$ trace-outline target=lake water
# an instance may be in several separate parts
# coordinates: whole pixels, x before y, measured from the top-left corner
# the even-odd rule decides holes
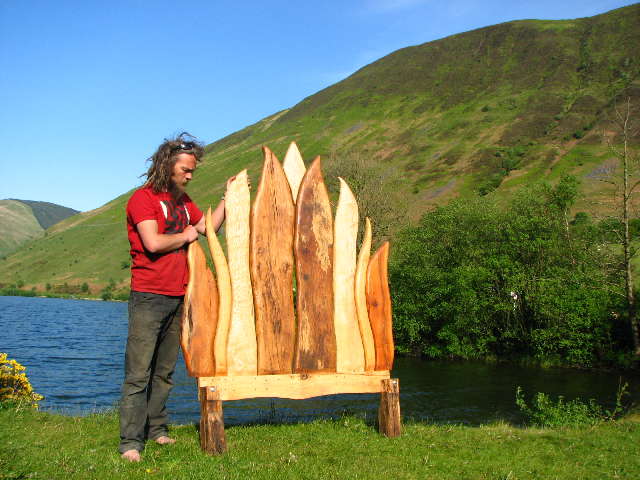
[[[73,415],[105,410],[116,406],[123,377],[124,350],[127,333],[127,303],[22,297],[0,297],[0,350],[27,367],[27,372],[35,391],[47,397],[41,404],[42,409]],[[568,398],[593,398],[608,405],[612,404],[621,375],[609,372],[593,372],[565,369],[545,369],[463,362],[431,362],[399,357],[395,363],[392,375],[400,379],[402,416],[433,422],[451,422],[475,425],[498,419],[518,422],[519,416],[514,400],[516,387],[521,386],[528,395],[540,391]],[[380,396],[375,394],[325,396],[307,400],[259,399],[224,402],[225,424],[232,425],[261,422],[275,419],[285,421],[306,421],[317,418],[334,418],[346,413],[375,418]],[[174,378],[175,386],[168,405],[173,423],[189,423],[200,420],[195,380],[187,376],[181,357]],[[631,395],[636,402],[640,399],[640,377],[623,373],[622,380],[628,382]]]

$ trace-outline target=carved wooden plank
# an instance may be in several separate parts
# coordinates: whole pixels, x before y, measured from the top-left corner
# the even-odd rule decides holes
[[[336,359],[338,372],[364,372],[364,351],[357,318],[355,299],[356,248],[358,225],[358,207],[355,199],[349,187],[343,179],[339,177],[340,185],[340,192],[334,226],[334,259],[333,263],[334,271],[333,281],[334,295],[334,321],[337,351]]]
[[[300,185],[296,207],[296,224],[294,246],[296,262],[297,294],[297,317],[298,323],[294,372],[336,372],[336,340],[333,319],[333,219],[328,194],[322,177],[320,157],[316,157],[304,176]]]
[[[370,259],[367,275],[366,295],[368,312],[374,339],[376,354],[376,361],[375,370],[391,370],[394,358],[394,347],[392,327],[392,315],[390,295],[387,276],[387,267],[389,251],[389,242],[385,242]]]
[[[215,269],[216,273],[219,297],[218,308],[218,319],[214,344],[214,352],[216,376],[227,375],[227,346],[231,317],[232,299],[230,274],[226,258],[223,251],[212,224],[212,215],[211,208],[209,208],[206,215],[206,228],[207,240]]]
[[[214,386],[219,393],[221,400],[235,400],[248,398],[271,397],[301,399],[325,395],[344,393],[377,393],[383,391],[382,381],[389,378],[389,372],[373,372],[369,374],[305,374],[271,375],[228,377],[203,377],[198,379],[199,387]]]
[[[262,173],[251,214],[251,229],[250,264],[255,312],[255,324],[257,340],[257,370],[259,375],[279,374],[292,372],[295,341],[295,320],[293,300],[293,244],[295,211],[290,188],[283,169],[276,157],[267,147],[263,147],[264,161]]]
[[[215,371],[214,351],[213,347],[217,323],[218,309],[218,293],[212,273],[207,266],[204,252],[196,240],[189,245],[187,257],[189,272],[189,282],[184,303],[182,322],[181,344],[183,351],[188,374],[196,377],[214,375]]]
[[[231,318],[227,348],[228,375],[255,375],[257,371],[257,351],[255,331],[253,300],[249,263],[249,235],[250,196],[247,178],[247,171],[243,170],[229,186],[227,190],[225,205],[226,224],[225,228],[228,253],[228,262],[230,274],[232,291],[232,303]]]
[[[365,231],[357,263],[355,278],[355,294],[356,308],[359,326],[363,344],[365,365],[364,368],[366,372],[370,372],[374,370],[376,361],[374,340],[368,315],[366,297],[366,283],[367,271],[369,263],[372,236],[370,219],[366,217],[365,226]]]
[[[297,197],[300,185],[305,172],[305,166],[297,145],[295,142],[291,142],[284,159],[283,164],[283,168],[290,186],[294,203],[297,201]]]

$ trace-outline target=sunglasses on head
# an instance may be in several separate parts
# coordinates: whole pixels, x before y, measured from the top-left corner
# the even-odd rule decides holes
[[[174,147],[173,146],[173,150],[182,150],[187,151],[192,150],[196,147],[194,142],[183,142],[178,145]]]

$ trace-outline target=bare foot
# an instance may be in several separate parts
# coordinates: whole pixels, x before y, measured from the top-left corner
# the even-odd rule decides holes
[[[141,460],[140,452],[139,451],[134,449],[130,449],[121,454],[121,458],[125,459],[131,462],[140,462]]]
[[[163,445],[168,445],[176,443],[176,439],[166,436],[161,436],[157,437],[154,441],[158,444]]]

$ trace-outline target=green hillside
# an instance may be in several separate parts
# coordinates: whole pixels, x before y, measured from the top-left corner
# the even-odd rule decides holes
[[[600,133],[607,128],[616,101],[628,95],[640,100],[640,4],[636,4],[595,17],[564,21],[523,20],[496,25],[401,49],[359,70],[346,79],[307,98],[288,110],[281,111],[206,147],[206,157],[190,187],[190,195],[203,207],[219,198],[226,178],[247,167],[256,186],[261,161],[260,146],[267,144],[281,160],[291,139],[298,142],[306,162],[320,154],[337,171],[358,156],[395,173],[407,206],[406,219],[416,219],[422,213],[457,196],[491,195],[506,199],[522,185],[541,178],[553,181],[570,172],[582,180],[582,211],[601,208],[596,201],[610,198],[610,191],[601,178],[616,169]],[[129,278],[124,210],[128,192],[97,210],[76,215],[49,228],[47,236],[31,242],[0,263],[0,282],[24,281],[29,285],[88,282],[92,286],[104,285],[111,279],[123,287]]]
[[[75,214],[79,213],[79,211],[71,208],[61,206],[53,203],[40,201],[22,200],[15,200],[25,204],[32,208],[33,214],[43,229],[46,229],[55,224]]]
[[[44,230],[58,222],[80,212],[76,210],[48,202],[13,199],[0,200],[0,231],[2,235],[0,239],[0,256],[4,256],[16,250],[24,243],[32,239],[40,237],[44,234]]]
[[[44,230],[35,217],[30,207],[22,202],[15,200],[0,200],[0,227],[2,234],[0,237],[0,256],[4,257],[6,254],[15,250],[23,243],[28,240],[42,236]]]

